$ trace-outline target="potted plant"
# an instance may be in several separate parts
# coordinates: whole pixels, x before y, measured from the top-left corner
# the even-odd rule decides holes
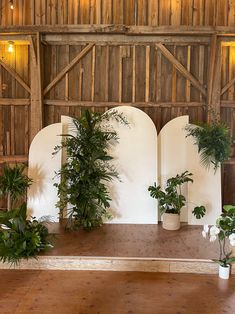
[[[51,247],[52,247],[51,243],[47,240],[49,235],[48,230],[44,224],[34,219],[28,220],[26,216],[26,203],[23,203],[20,208],[11,210],[6,212],[0,212],[0,261],[5,262],[17,264],[22,259],[27,259],[32,257],[36,257],[38,253]]]
[[[205,239],[209,234],[210,242],[214,242],[217,238],[219,242],[219,259],[213,259],[213,261],[219,264],[219,277],[223,279],[228,279],[230,274],[230,267],[231,263],[235,262],[235,257],[232,256],[232,251],[228,247],[226,243],[229,239],[230,245],[235,246],[235,205],[225,205],[223,207],[224,211],[221,215],[216,221],[216,225],[212,226],[205,225],[202,234]]]
[[[73,119],[74,126],[73,127],[74,135],[70,134],[64,134],[61,146],[55,147],[55,155],[61,148],[65,148],[67,153],[66,160],[58,174],[61,176],[61,182],[55,185],[58,189],[59,201],[57,205],[62,213],[67,206],[68,220],[67,229],[76,229],[82,227],[88,230],[102,225],[104,219],[110,219],[111,216],[108,210],[111,199],[105,182],[109,181],[118,176],[116,169],[111,163],[113,158],[108,152],[109,147],[117,142],[118,136],[116,132],[109,123],[113,118],[120,123],[127,124],[126,119],[115,110],[106,112],[105,114],[90,112],[86,110],[79,119]]]
[[[181,188],[182,185],[187,182],[193,182],[192,177],[191,179],[192,173],[185,171],[180,175],[178,174],[174,177],[172,177],[167,180],[165,189],[162,189],[161,186],[156,186],[155,182],[153,186],[149,186],[148,191],[150,192],[150,196],[156,199],[158,199],[159,203],[160,214],[163,215],[163,228],[167,230],[178,230],[180,227],[180,214],[182,207],[186,204],[186,199],[184,195],[182,195]],[[198,218],[203,217],[206,211],[204,206],[198,206],[194,208],[193,214]]]
[[[31,185],[32,181],[28,176],[24,174],[25,166],[26,165],[21,164],[17,164],[13,167],[11,167],[7,165],[3,167],[3,173],[0,177],[0,196],[6,196],[7,198],[7,210],[10,211],[13,205],[13,202],[20,198],[21,197],[26,193],[28,187]]]
[[[203,123],[199,125],[190,125],[186,126],[187,136],[191,136],[195,139],[195,143],[198,147],[198,151],[200,155],[201,159],[201,163],[208,169],[212,164],[215,171],[218,169],[219,165],[228,159],[230,155],[232,141],[229,128],[223,123],[216,119],[212,123],[208,124],[209,123]]]

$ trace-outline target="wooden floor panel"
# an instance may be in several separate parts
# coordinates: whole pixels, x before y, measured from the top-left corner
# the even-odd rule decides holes
[[[122,314],[126,313],[141,314],[194,314],[198,313],[209,314],[230,314],[235,313],[235,276],[228,281],[220,279],[215,275],[170,274],[158,273],[122,272],[54,271],[33,271],[11,270],[0,270],[0,314],[7,314],[111,314]]]
[[[116,224],[106,224],[101,227],[89,232],[82,230],[75,232],[65,232],[63,226],[55,223],[48,226],[50,230],[55,233],[55,247],[47,251],[42,255],[53,256],[85,256],[108,257],[118,257],[157,258],[199,259],[210,259],[217,258],[219,249],[218,241],[211,243],[209,240],[202,237],[202,226],[195,226],[186,224],[182,224],[181,229],[176,231],[169,231],[162,228],[161,224],[155,225]]]

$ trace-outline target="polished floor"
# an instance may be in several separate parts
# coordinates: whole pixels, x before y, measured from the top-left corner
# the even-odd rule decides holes
[[[58,271],[33,271],[11,270],[0,270],[0,314],[7,314],[127,314],[230,314],[235,313],[235,277],[225,280],[220,279],[215,275],[172,274],[160,273],[116,272]]]
[[[49,226],[51,232],[55,233],[54,248],[44,253],[44,255],[55,256],[81,256],[114,257],[127,257],[150,258],[168,258],[191,259],[210,259],[217,258],[219,248],[217,242],[212,243],[202,237],[202,226],[191,226],[186,224],[182,224],[181,229],[177,231],[168,231],[163,229],[161,225],[149,225],[107,224],[90,232],[82,230],[77,232],[65,232],[63,226],[55,223]]]

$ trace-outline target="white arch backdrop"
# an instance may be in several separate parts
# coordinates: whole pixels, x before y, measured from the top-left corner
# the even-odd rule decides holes
[[[158,138],[155,126],[149,116],[137,108],[126,106],[114,108],[124,114],[130,123],[130,127],[119,125],[113,121],[113,127],[117,130],[120,139],[118,144],[113,148],[111,153],[114,157],[114,162],[120,175],[122,182],[115,180],[109,186],[112,199],[111,207],[114,217],[109,223],[156,224],[158,220],[157,202],[148,195],[147,187],[157,181],[159,173],[159,183],[163,184],[170,177],[187,170],[193,173],[194,183],[187,186],[184,190],[188,203],[181,216],[181,220],[193,224],[213,224],[221,211],[221,191],[220,170],[215,175],[213,170],[207,171],[200,165],[200,159],[192,138],[186,138],[185,127],[188,123],[188,116],[179,117],[170,121],[161,131]],[[28,192],[28,206],[30,213],[37,218],[44,215],[53,215],[58,222],[58,210],[55,206],[57,200],[57,192],[53,184],[60,179],[54,173],[60,169],[62,161],[62,153],[52,157],[53,148],[60,143],[61,139],[60,135],[72,121],[71,117],[62,116],[61,123],[50,125],[39,132],[31,144],[29,156],[29,176],[33,179],[33,183]],[[196,220],[191,212],[195,205],[205,205],[208,211],[203,219]]]

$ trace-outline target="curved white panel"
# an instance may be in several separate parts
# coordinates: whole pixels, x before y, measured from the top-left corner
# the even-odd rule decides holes
[[[188,169],[194,174],[193,177],[194,182],[188,192],[189,207],[188,214],[188,223],[193,225],[202,224],[215,224],[217,218],[220,216],[222,203],[221,196],[221,172],[220,167],[215,174],[214,170],[212,165],[209,170],[205,169],[201,164],[200,160],[200,156],[198,153],[198,149],[197,145],[194,145],[194,140],[192,137],[188,137],[187,140],[188,162]],[[198,205],[204,205],[207,210],[206,215],[200,220],[196,219],[192,213],[193,208]]]
[[[57,190],[54,186],[54,183],[59,183],[59,177],[54,174],[59,171],[61,167],[61,152],[59,152],[53,156],[52,154],[56,145],[60,145],[61,141],[62,127],[62,123],[57,123],[48,126],[43,129],[36,135],[31,144],[29,152],[29,161],[28,176],[33,179],[33,183],[28,190],[28,202],[27,204],[30,215],[37,218],[45,215],[49,215],[53,216],[54,221],[58,221],[58,210],[55,206],[58,200],[57,194]]]
[[[201,164],[199,155],[197,145],[194,145],[194,140],[191,136],[186,138],[187,132],[185,131],[185,127],[188,123],[188,116],[182,116],[174,119],[167,123],[161,131],[158,138],[158,150],[159,154],[158,165],[158,170],[160,174],[160,181],[161,185],[165,184],[167,178],[180,174],[187,170],[192,173],[194,182],[184,186],[183,194],[185,195],[187,202],[187,206],[182,210],[181,221],[185,221],[191,224],[214,224],[221,211],[221,177],[220,170],[214,173],[213,167],[209,170],[205,169]],[[200,220],[196,219],[192,213],[195,206],[199,206],[204,205],[207,210],[206,215]]]
[[[110,207],[114,217],[110,222],[115,223],[155,224],[158,223],[158,216],[156,206],[156,201],[150,197],[148,190],[148,186],[153,184],[157,179],[157,134],[155,126],[149,116],[142,111],[136,108],[127,106],[113,108],[124,114],[131,126],[120,125],[114,121],[112,125],[117,132],[119,137],[119,143],[111,148],[110,154],[115,158],[114,163],[120,176],[121,182],[115,179],[109,185],[112,201]]]
[[[160,173],[159,182],[160,186],[164,186],[168,178],[173,177],[187,170],[189,170],[187,165],[188,159],[186,140],[186,134],[185,127],[189,121],[189,116],[182,116],[174,119],[168,122],[162,129],[159,134],[158,139],[158,172]],[[188,211],[186,205],[181,212],[181,221],[188,222]],[[187,200],[187,185],[184,185],[183,189],[183,193]]]

